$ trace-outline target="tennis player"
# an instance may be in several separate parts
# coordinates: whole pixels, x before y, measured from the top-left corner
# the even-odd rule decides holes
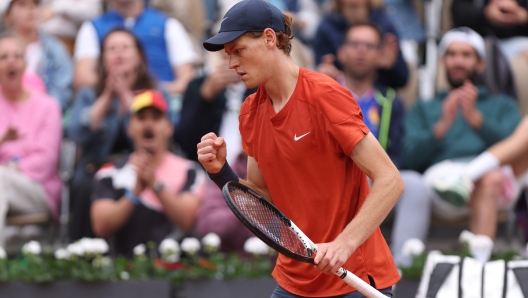
[[[230,57],[229,67],[237,72],[248,88],[259,87],[258,92],[248,97],[242,105],[239,118],[243,146],[248,156],[248,179],[240,182],[258,191],[288,216],[311,239],[318,244],[319,250],[315,259],[317,270],[312,265],[295,261],[280,255],[273,273],[278,285],[271,297],[343,297],[350,298],[365,297],[331,274],[342,266],[392,298],[391,288],[400,278],[388,247],[378,228],[403,191],[403,183],[397,169],[365,125],[359,107],[349,92],[327,76],[297,67],[289,56],[291,49],[292,19],[270,4],[261,0],[245,0],[232,7],[224,17],[218,34],[204,42],[205,49],[212,51],[224,50]],[[226,162],[226,142],[210,132],[198,144],[198,158],[214,182],[221,187],[227,182],[240,180]],[[372,179],[372,187],[370,191],[366,175]]]

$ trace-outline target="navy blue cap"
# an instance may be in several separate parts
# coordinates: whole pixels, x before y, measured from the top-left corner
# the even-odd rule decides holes
[[[209,51],[218,51],[223,49],[225,44],[233,41],[242,35],[247,32],[263,32],[266,28],[270,28],[277,32],[285,32],[284,15],[280,10],[268,2],[261,0],[244,0],[233,6],[225,15],[221,23],[220,30],[218,34],[210,38],[203,43],[204,48]]]

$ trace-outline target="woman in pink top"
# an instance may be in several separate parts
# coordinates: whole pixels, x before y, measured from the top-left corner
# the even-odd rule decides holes
[[[3,230],[6,216],[10,214],[39,213],[49,212],[56,218],[61,186],[61,182],[58,175],[58,162],[61,138],[61,111],[58,102],[41,92],[36,92],[23,88],[22,79],[25,67],[24,50],[20,41],[12,36],[5,36],[0,38],[0,183],[0,234]]]

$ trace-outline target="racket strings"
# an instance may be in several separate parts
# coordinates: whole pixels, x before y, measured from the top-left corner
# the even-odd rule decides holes
[[[307,249],[296,235],[278,216],[274,211],[264,204],[260,202],[259,198],[240,189],[235,188],[230,190],[231,198],[248,220],[259,230],[276,243],[292,252],[305,257],[309,256]]]

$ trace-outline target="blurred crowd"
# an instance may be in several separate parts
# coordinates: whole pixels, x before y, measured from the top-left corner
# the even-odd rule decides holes
[[[238,113],[244,99],[257,90],[248,90],[234,70],[229,69],[229,57],[223,51],[210,53],[203,50],[202,41],[219,31],[223,16],[238,0],[0,0],[1,29],[0,44],[0,232],[3,241],[9,241],[4,232],[9,218],[27,214],[47,214],[51,223],[66,215],[70,240],[96,236],[110,239],[112,255],[131,255],[136,244],[214,232],[222,238],[222,250],[241,251],[245,240],[251,236],[224,203],[221,191],[212,183],[197,162],[196,145],[206,133],[213,132],[225,138],[228,145],[228,161],[240,177],[245,177],[247,157],[242,148],[238,125]],[[500,210],[517,211],[516,219],[526,229],[528,222],[526,202],[522,195],[524,164],[498,166],[463,185],[467,191],[460,199],[453,183],[447,186],[438,182],[455,173],[463,173],[473,159],[514,132],[528,105],[528,23],[528,0],[431,0],[267,0],[293,18],[294,34],[291,57],[298,65],[330,76],[351,92],[362,109],[365,123],[401,171],[406,189],[393,211],[394,215],[391,247],[397,264],[406,266],[411,261],[400,252],[404,242],[411,238],[426,239],[432,217],[450,221],[467,220],[471,232],[495,238]],[[71,177],[59,176],[68,157],[75,165]],[[76,150],[72,157],[60,150],[65,142],[74,142]]]

